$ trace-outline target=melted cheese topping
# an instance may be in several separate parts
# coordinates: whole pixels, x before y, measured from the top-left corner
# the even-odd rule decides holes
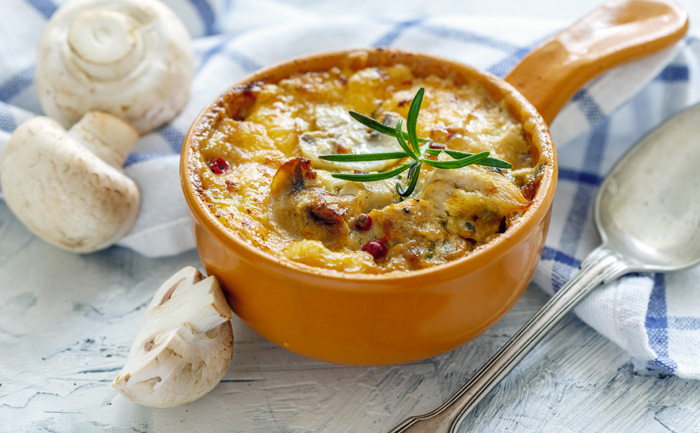
[[[497,237],[526,209],[539,181],[539,167],[533,167],[529,144],[521,126],[510,115],[504,105],[495,103],[479,84],[457,85],[452,81],[434,76],[416,77],[404,64],[389,67],[302,73],[273,84],[254,83],[244,90],[254,101],[238,118],[226,118],[214,126],[214,132],[195,149],[203,200],[220,222],[256,248],[300,263],[343,271],[372,273],[415,270],[455,260]],[[398,179],[361,183],[333,179],[330,173],[357,170],[369,172],[387,170],[406,162],[394,160],[359,163],[333,163],[319,159],[319,155],[402,151],[395,139],[367,129],[347,114],[352,109],[394,127],[399,117],[406,118],[413,97],[421,86],[426,89],[418,121],[418,135],[456,150],[474,153],[489,150],[492,156],[513,163],[513,170],[497,170],[473,165],[451,171],[423,166],[413,197],[402,201],[395,190],[396,181],[406,185],[406,171]],[[372,240],[382,240],[388,253],[377,261],[361,247]],[[208,165],[219,156],[227,160],[231,167],[225,174],[213,174]],[[373,223],[367,231],[359,230],[354,223],[360,213],[369,214]],[[450,160],[443,152],[438,159]]]

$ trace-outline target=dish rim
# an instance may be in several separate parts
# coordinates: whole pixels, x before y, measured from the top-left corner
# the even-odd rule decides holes
[[[377,48],[360,48],[317,53],[287,60],[270,65],[240,79],[219,94],[199,112],[188,131],[181,151],[180,168],[181,185],[192,217],[218,242],[232,249],[243,258],[274,272],[290,272],[298,279],[304,280],[313,279],[334,280],[340,283],[349,283],[355,288],[359,285],[379,287],[381,282],[392,281],[410,282],[428,278],[436,284],[473,272],[508,252],[540,224],[550,210],[557,181],[557,163],[556,152],[547,125],[538,111],[512,85],[488,72],[436,55],[412,50]],[[248,243],[215,218],[197,192],[195,182],[190,175],[195,168],[192,162],[194,137],[203,129],[210,129],[224,103],[224,96],[233,94],[242,86],[258,81],[275,82],[280,70],[291,70],[296,72],[329,70],[331,67],[303,69],[305,65],[318,63],[323,60],[347,57],[356,52],[376,53],[389,58],[411,57],[448,66],[450,72],[467,71],[459,74],[471,78],[477,78],[495,100],[493,89],[499,90],[513,116],[516,108],[520,117],[519,121],[525,129],[525,122],[533,121],[529,141],[531,146],[538,144],[540,160],[546,162],[538,189],[529,206],[504,233],[471,251],[463,257],[423,269],[407,271],[393,271],[375,274],[351,273],[303,264],[262,250]]]

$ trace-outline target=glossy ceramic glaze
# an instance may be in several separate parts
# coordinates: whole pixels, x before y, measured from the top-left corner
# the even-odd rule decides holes
[[[541,113],[545,121],[549,123],[580,87],[600,73],[631,59],[661,50],[680,40],[688,30],[688,15],[678,4],[669,0],[612,0],[579,20],[570,27],[546,40],[530,53],[504,78],[516,87]]]
[[[224,113],[235,108],[236,99],[233,87],[219,97],[198,116],[188,134],[182,151],[181,177],[184,194],[193,216],[193,229],[200,258],[208,273],[218,277],[236,314],[261,335],[283,347],[309,357],[334,363],[358,365],[378,365],[404,363],[424,359],[455,348],[474,338],[502,317],[516,302],[531,280],[544,245],[556,183],[556,154],[545,121],[536,108],[506,81],[464,65],[430,55],[391,50],[371,49],[361,51],[334,52],[297,59],[262,70],[242,80],[235,86],[259,80],[274,82],[295,72],[327,69],[349,62],[363,62],[362,67],[400,63],[409,65],[416,75],[436,74],[453,76],[458,80],[474,79],[482,84],[496,101],[505,100],[511,114],[523,124],[536,160],[545,161],[544,177],[529,209],[501,236],[463,258],[446,264],[418,271],[377,275],[347,274],[300,264],[259,251],[238,238],[218,222],[199,198],[191,176],[192,147]],[[677,35],[666,39],[667,45],[681,37],[687,24],[673,27]],[[540,70],[548,77],[559,68],[548,62]]]

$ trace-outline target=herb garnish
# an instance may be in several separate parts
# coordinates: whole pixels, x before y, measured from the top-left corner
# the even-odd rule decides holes
[[[383,124],[372,118],[353,111],[349,112],[350,116],[367,127],[376,131],[396,138],[403,151],[382,153],[324,155],[319,158],[333,162],[355,162],[389,160],[409,157],[414,161],[400,165],[394,169],[377,173],[333,173],[332,177],[340,179],[361,182],[375,181],[392,178],[407,170],[409,180],[405,190],[397,181],[396,189],[400,197],[405,198],[412,194],[417,184],[422,164],[444,169],[454,169],[473,164],[508,169],[513,167],[510,163],[496,158],[491,158],[488,151],[475,154],[446,149],[430,148],[430,140],[418,137],[416,129],[418,116],[425,89],[421,87],[413,99],[407,117],[407,132],[402,131],[403,119],[399,119],[395,128]],[[438,156],[442,151],[454,159],[447,161],[435,161],[424,157],[428,155]]]

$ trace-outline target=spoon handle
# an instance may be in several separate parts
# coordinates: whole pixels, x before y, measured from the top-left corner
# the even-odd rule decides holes
[[[440,407],[424,415],[410,417],[392,429],[390,433],[419,432],[455,432],[462,419],[486,396],[553,327],[560,319],[601,283],[611,281],[630,271],[629,265],[610,249],[601,246],[590,253],[582,263],[580,272],[564,286],[468,381],[462,388]]]

